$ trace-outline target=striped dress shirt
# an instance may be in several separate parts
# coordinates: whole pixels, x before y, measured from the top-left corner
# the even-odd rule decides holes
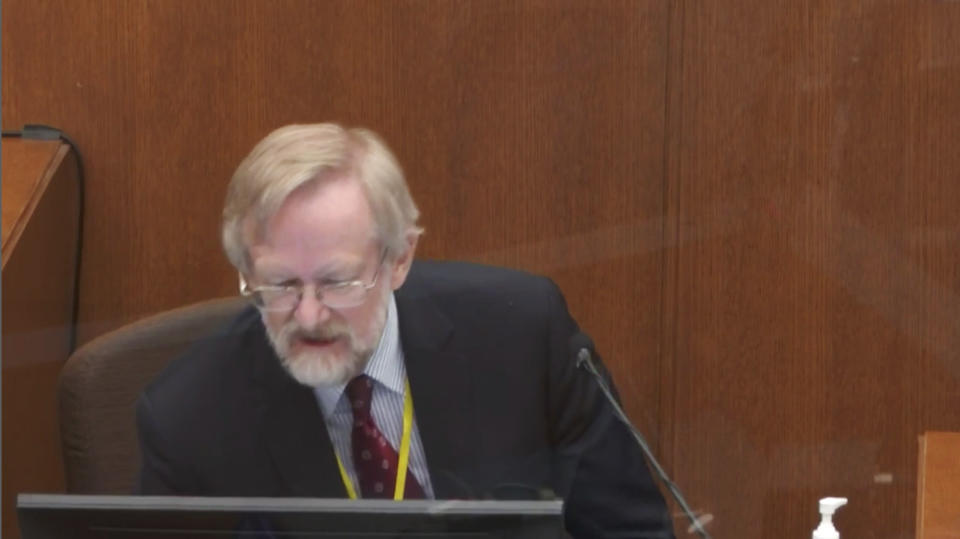
[[[400,343],[397,312],[395,299],[391,294],[384,328],[380,340],[364,371],[374,382],[371,412],[378,428],[398,453],[402,434],[405,382],[406,376],[403,352]],[[344,393],[346,383],[332,387],[319,387],[314,390],[335,450],[355,489],[359,492],[356,472],[353,464],[351,446],[351,435],[353,427],[353,412]],[[409,468],[423,488],[428,499],[434,498],[423,447],[414,415],[410,445]]]

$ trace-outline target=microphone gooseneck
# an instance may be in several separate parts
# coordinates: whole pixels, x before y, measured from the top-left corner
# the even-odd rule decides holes
[[[679,489],[673,482],[654,456],[644,436],[631,422],[610,390],[604,377],[598,370],[590,352],[594,348],[588,336],[578,332],[570,340],[570,348],[575,351],[576,367],[585,370],[593,376],[604,395],[612,407],[617,418],[628,428],[660,480],[667,488],[691,523],[691,529],[696,531],[703,539],[712,539],[704,528],[700,519],[695,516]]]

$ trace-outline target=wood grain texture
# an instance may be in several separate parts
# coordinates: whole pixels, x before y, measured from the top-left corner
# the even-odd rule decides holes
[[[41,120],[71,132],[88,158],[90,224],[85,245],[89,258],[82,278],[81,341],[142,315],[200,298],[232,293],[235,283],[218,244],[219,206],[233,168],[260,137],[284,123],[331,120],[372,126],[387,138],[406,168],[428,230],[421,254],[430,257],[482,259],[536,270],[620,262],[621,267],[562,279],[571,286],[581,277],[600,282],[615,275],[621,290],[656,298],[660,210],[665,3],[610,0],[585,6],[575,1],[370,3],[293,1],[281,2],[77,2],[65,7],[56,2],[14,2],[5,3],[5,126]],[[642,308],[646,347],[654,347],[655,317]],[[59,59],[70,58],[55,67],[32,59],[45,56],[55,35]],[[620,355],[638,348],[621,340],[613,350]],[[579,307],[591,294],[571,298]]]
[[[613,1],[340,2],[10,0],[3,2],[3,124],[48,123],[74,136],[87,160],[88,192],[84,269],[81,284],[81,341],[155,311],[232,292],[236,281],[218,247],[218,215],[227,181],[239,160],[270,130],[285,123],[333,120],[377,129],[395,149],[425,217],[421,256],[485,261],[545,273],[559,282],[581,324],[593,335],[618,378],[629,412],[646,431],[695,509],[714,514],[713,537],[803,537],[816,525],[816,498],[833,493],[852,498],[836,519],[844,535],[889,538],[911,536],[914,524],[916,435],[925,430],[960,430],[960,289],[960,181],[960,37],[960,3],[945,1],[838,2],[745,0],[737,3]]]
[[[219,247],[219,214],[227,182],[240,159],[270,130],[291,122],[335,121],[374,128],[392,145],[406,171],[427,231],[419,254],[424,257],[484,261],[548,274],[561,285],[578,320],[593,336],[617,376],[627,409],[657,445],[659,390],[658,347],[662,244],[663,159],[667,1],[606,0],[586,3],[579,0],[370,2],[293,0],[276,1],[88,0],[66,3],[47,0],[3,1],[3,124],[8,128],[34,121],[54,125],[75,138],[87,163],[86,238],[80,300],[80,342],[148,314],[201,299],[234,293],[235,278]]]
[[[2,259],[5,266],[13,251],[42,194],[60,162],[69,148],[59,141],[39,141],[8,137],[2,141],[2,173],[0,177],[4,178],[2,205]]]
[[[916,434],[932,427],[956,430],[960,423],[960,370],[957,232],[960,222],[955,209],[960,198],[957,113],[960,48],[947,29],[957,27],[960,4],[942,2],[755,2],[731,4],[684,3],[680,89],[680,130],[669,150],[679,152],[669,180],[671,221],[678,246],[668,257],[665,289],[670,302],[674,394],[671,442],[677,479],[704,510],[713,514],[715,537],[801,537],[816,525],[816,498],[842,494],[852,500],[836,517],[842,534],[864,537],[909,537],[914,527]]]

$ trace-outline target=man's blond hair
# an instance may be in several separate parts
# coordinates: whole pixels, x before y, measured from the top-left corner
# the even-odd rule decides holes
[[[285,126],[274,131],[256,145],[251,152],[239,165],[230,182],[223,210],[222,243],[228,258],[241,273],[249,274],[248,243],[259,239],[265,225],[294,191],[309,183],[345,174],[360,180],[374,218],[377,237],[387,251],[387,256],[393,258],[405,252],[411,235],[419,235],[423,231],[417,224],[419,211],[409,192],[402,170],[393,154],[375,133],[361,128],[345,129],[335,123]]]

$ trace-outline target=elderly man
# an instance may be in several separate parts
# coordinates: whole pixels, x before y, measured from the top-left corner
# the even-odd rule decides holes
[[[146,389],[137,408],[142,451],[140,491],[146,494],[395,498],[563,497],[566,528],[576,537],[672,537],[666,506],[626,428],[615,419],[592,378],[575,368],[567,343],[578,330],[557,287],[550,280],[516,271],[469,264],[414,262],[419,214],[395,158],[377,136],[365,130],[323,124],[286,126],[265,137],[239,166],[229,187],[223,214],[222,239],[227,256],[238,271],[241,291],[254,304],[227,328],[193,347]]]

